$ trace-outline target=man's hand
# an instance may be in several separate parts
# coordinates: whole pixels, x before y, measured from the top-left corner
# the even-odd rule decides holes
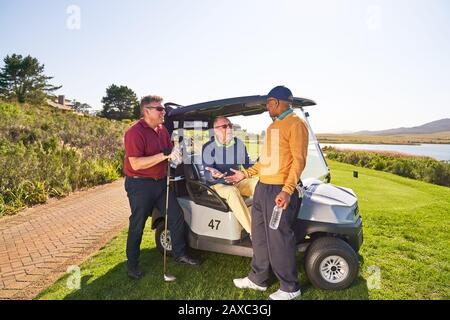
[[[224,178],[227,183],[230,183],[235,184],[239,182],[245,178],[245,176],[243,172],[232,168],[230,169],[234,174],[230,176],[228,176]]]
[[[275,203],[280,207],[284,209],[286,209],[289,204],[291,196],[287,192],[283,191],[282,191],[276,196],[275,201]]]
[[[223,178],[226,174],[227,173],[223,173],[216,169],[211,167],[205,167],[206,170],[210,171],[213,177],[213,178],[218,179]]]

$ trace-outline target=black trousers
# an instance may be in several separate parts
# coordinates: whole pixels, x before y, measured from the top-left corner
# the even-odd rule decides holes
[[[160,211],[162,215],[166,214],[165,210],[166,198],[166,180],[155,181],[151,180],[137,179],[126,177],[125,182],[125,188],[129,200],[131,211],[131,215],[129,219],[129,226],[126,250],[128,262],[128,267],[137,267],[139,260],[142,237],[146,221],[155,207]],[[171,237],[173,254],[175,258],[184,255],[186,246],[184,235],[185,234],[183,213],[175,197],[174,193],[170,189],[169,196],[168,225]]]
[[[251,281],[261,286],[268,286],[268,282],[271,269],[280,282],[280,289],[286,292],[294,292],[300,289],[296,261],[296,242],[294,233],[292,228],[296,218],[300,204],[297,191],[292,195],[288,207],[283,211],[278,229],[274,230],[269,227],[269,224],[275,203],[275,198],[282,189],[283,185],[269,185],[258,182],[254,193],[252,209],[251,213],[252,217],[252,243],[254,252],[251,265],[251,271],[248,276]]]

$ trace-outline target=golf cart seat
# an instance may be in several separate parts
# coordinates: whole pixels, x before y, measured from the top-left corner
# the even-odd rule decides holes
[[[248,207],[252,206],[253,202],[253,196],[247,197],[243,196],[244,201],[247,206]]]
[[[198,156],[195,155],[190,158],[190,163],[183,164],[184,168],[184,173],[187,191],[191,199],[197,204],[202,205],[225,212],[231,211],[225,199],[221,198],[216,191],[206,184],[205,169]],[[244,197],[244,201],[249,208],[253,202],[253,197]]]
[[[196,156],[192,156],[190,163],[183,163],[184,173],[187,191],[191,200],[197,204],[213,208],[220,211],[227,212],[231,211],[228,205],[225,200],[218,195],[216,191],[206,184],[206,181],[204,175],[204,166],[200,163],[195,163]]]

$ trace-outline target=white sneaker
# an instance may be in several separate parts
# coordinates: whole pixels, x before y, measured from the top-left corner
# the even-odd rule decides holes
[[[286,292],[279,289],[279,290],[269,296],[269,299],[274,300],[291,300],[301,295],[301,290],[299,289],[298,291],[294,292]]]
[[[243,278],[233,279],[233,282],[236,287],[242,289],[251,289],[260,291],[264,291],[268,288],[267,287],[263,287],[258,285],[253,282],[247,277]]]

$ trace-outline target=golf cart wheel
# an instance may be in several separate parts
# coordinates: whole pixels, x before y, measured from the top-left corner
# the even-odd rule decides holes
[[[163,254],[164,252],[164,248],[166,248],[166,252],[168,256],[172,256],[172,245],[171,241],[170,232],[171,231],[167,230],[167,236],[165,233],[165,227],[164,220],[163,220],[157,225],[155,233],[155,242],[158,250]]]
[[[359,263],[357,255],[350,245],[340,238],[327,237],[316,239],[309,247],[305,255],[305,270],[308,277],[312,284],[316,287],[325,290],[341,290],[350,286],[358,274],[359,268]]]

